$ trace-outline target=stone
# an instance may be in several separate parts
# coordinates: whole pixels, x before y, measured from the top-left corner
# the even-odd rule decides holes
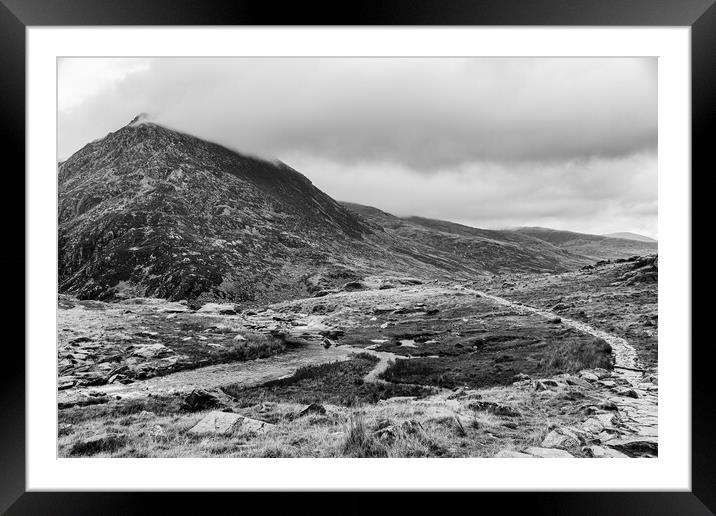
[[[611,372],[605,369],[601,368],[596,368],[592,370],[593,375],[594,374],[601,380],[612,376]]]
[[[563,320],[559,317],[554,317],[549,320],[550,323],[555,324],[560,324],[562,321]]]
[[[617,395],[625,397],[634,398],[638,398],[640,397],[638,393],[633,389],[626,388],[622,388],[617,391],[616,392]]]
[[[230,434],[236,431],[247,432],[261,432],[266,431],[275,426],[267,422],[262,421],[245,417],[238,414],[218,411],[212,411],[203,418],[194,426],[188,432],[195,435],[220,434],[225,435]]]
[[[605,427],[609,427],[613,425],[617,419],[616,414],[612,413],[607,413],[605,414],[596,414],[595,417]]]
[[[595,382],[599,385],[608,388],[612,388],[616,387],[616,382],[607,380],[600,380],[597,382]]]
[[[324,338],[322,342],[323,347],[326,349],[327,349],[334,345],[333,341],[327,338]]]
[[[521,372],[517,374],[512,378],[513,383],[515,382],[529,380],[531,379],[530,375]]]
[[[172,353],[172,350],[160,343],[152,344],[137,346],[132,347],[132,354],[146,359],[154,359],[162,357]]]
[[[545,458],[573,458],[573,455],[565,450],[553,448],[529,447],[524,452],[528,454],[536,457]]]
[[[594,445],[586,448],[590,455],[595,458],[629,458],[628,456],[616,450],[610,448]]]
[[[583,378],[573,376],[569,376],[571,377],[566,378],[566,383],[573,386],[577,386],[587,388],[591,386],[591,384]]]
[[[524,453],[512,450],[502,450],[496,454],[493,458],[534,458],[534,456]]]
[[[537,380],[535,383],[535,390],[538,391],[548,390],[551,387],[558,387],[559,384],[556,381],[547,379],[548,380]]]
[[[113,452],[124,446],[127,440],[126,434],[122,433],[103,433],[75,443],[70,450],[70,455],[91,455],[103,452]]]
[[[594,434],[599,434],[604,428],[604,426],[599,419],[595,418],[590,418],[581,424],[584,431]]]
[[[603,431],[597,436],[600,442],[605,443],[612,440],[616,439],[618,437],[616,434]]]
[[[575,446],[579,444],[578,440],[577,440],[569,435],[565,435],[565,433],[560,432],[559,428],[549,432],[540,445],[544,448],[557,448]]]
[[[512,417],[519,417],[521,414],[517,411],[507,406],[497,404],[497,403],[485,401],[474,401],[468,404],[468,406],[471,410],[488,412],[497,416]]]
[[[163,427],[162,426],[157,424],[152,427],[148,432],[151,437],[159,438],[166,437],[166,433]]]
[[[603,410],[616,411],[617,411],[618,407],[614,402],[610,400],[608,400],[601,402],[597,407]]]
[[[247,340],[246,338],[239,334],[237,334],[233,339],[233,340],[238,341],[242,341],[242,342]]]
[[[658,441],[656,437],[646,436],[634,436],[632,437],[627,437],[610,440],[607,445],[608,446],[631,457],[654,457],[658,455]]]
[[[323,415],[326,414],[326,410],[324,406],[320,404],[316,403],[312,403],[306,407],[300,412],[298,416],[301,417],[313,414]]]
[[[196,389],[186,396],[181,405],[182,410],[193,412],[205,410],[213,408],[221,408],[225,407],[224,403],[214,394],[204,390]]]
[[[581,371],[579,374],[579,377],[587,381],[591,382],[595,382],[599,380],[598,376],[590,372]]]

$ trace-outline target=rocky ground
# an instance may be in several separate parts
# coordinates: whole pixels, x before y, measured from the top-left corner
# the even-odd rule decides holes
[[[657,264],[632,260],[559,275],[511,275],[479,283],[424,282],[410,278],[370,277],[329,289],[316,289],[313,297],[244,310],[232,304],[208,304],[195,311],[188,303],[141,299],[106,304],[61,296],[59,306],[59,456],[506,456],[525,457],[562,456],[591,457],[656,456],[657,438],[656,285],[649,273]]]

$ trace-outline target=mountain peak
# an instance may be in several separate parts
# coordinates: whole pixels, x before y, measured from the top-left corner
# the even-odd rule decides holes
[[[150,123],[149,117],[150,118],[149,114],[145,112],[142,112],[137,115],[129,122],[128,126],[135,126],[147,123]]]

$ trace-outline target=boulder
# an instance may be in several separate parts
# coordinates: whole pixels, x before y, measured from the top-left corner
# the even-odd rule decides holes
[[[194,435],[220,434],[225,435],[230,434],[236,431],[245,432],[261,432],[266,431],[275,426],[266,422],[242,416],[238,414],[218,411],[212,411],[187,432]]]

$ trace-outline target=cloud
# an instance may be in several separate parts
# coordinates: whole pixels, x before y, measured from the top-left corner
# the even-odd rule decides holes
[[[594,228],[604,232],[641,229],[655,235],[657,117],[656,58],[165,58],[134,60],[66,60],[60,67],[59,158],[65,158],[88,142],[124,125],[137,113],[148,112],[159,122],[244,152],[285,160],[335,197],[373,205],[386,210],[490,225],[529,224],[550,220],[559,227]]]

